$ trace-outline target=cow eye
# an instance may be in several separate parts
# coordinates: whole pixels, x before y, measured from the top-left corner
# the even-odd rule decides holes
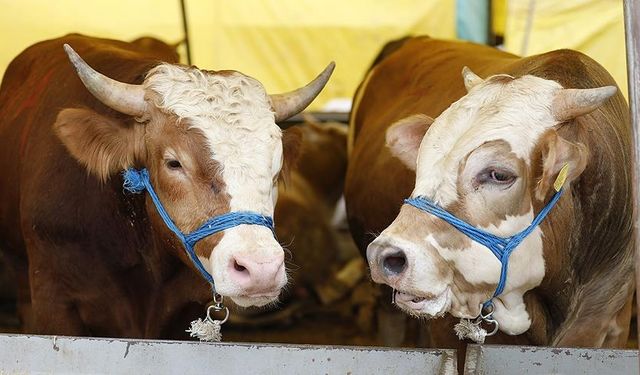
[[[516,177],[505,172],[493,170],[490,172],[490,176],[493,181],[500,183],[507,183],[512,181],[512,180]]]
[[[177,160],[173,159],[166,161],[166,164],[169,169],[174,170],[181,169],[182,167],[181,163]]]
[[[494,168],[488,168],[482,172],[476,177],[476,181],[482,184],[486,184],[487,183],[497,185],[507,186],[512,184],[516,180],[517,176],[513,173],[507,170]]]
[[[489,181],[493,183],[498,184],[504,185],[511,184],[515,180],[516,176],[507,171],[493,169],[488,172]]]

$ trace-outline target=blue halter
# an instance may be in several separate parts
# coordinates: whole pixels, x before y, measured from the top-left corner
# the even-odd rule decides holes
[[[174,223],[160,201],[151,184],[148,171],[144,168],[140,170],[130,168],[123,172],[124,182],[123,187],[131,193],[138,193],[147,190],[161,217],[167,226],[180,240],[184,246],[189,257],[195,266],[202,275],[215,289],[213,277],[204,267],[196,255],[193,249],[196,243],[206,237],[240,225],[262,225],[274,231],[274,226],[272,218],[253,212],[230,212],[209,219],[197,229],[190,233],[186,234],[181,231]]]
[[[553,196],[549,202],[537,215],[529,226],[520,232],[510,237],[500,237],[473,226],[442,208],[430,200],[422,196],[406,199],[404,202],[424,212],[429,213],[445,221],[473,240],[488,248],[501,263],[501,272],[499,282],[493,296],[483,304],[486,307],[490,305],[492,299],[502,293],[506,282],[507,272],[509,257],[516,248],[543,220],[555,205],[562,195],[563,190],[559,189]]]

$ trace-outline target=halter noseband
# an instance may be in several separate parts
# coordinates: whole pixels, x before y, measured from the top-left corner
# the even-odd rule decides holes
[[[433,215],[443,220],[451,225],[471,239],[488,248],[501,263],[501,272],[499,281],[493,296],[487,301],[483,303],[483,306],[488,307],[492,299],[503,292],[506,282],[508,263],[510,255],[516,248],[542,221],[548,214],[560,198],[564,190],[560,189],[553,196],[549,202],[536,216],[528,227],[521,231],[509,237],[500,237],[486,231],[478,228],[455,216],[427,198],[422,196],[406,199],[404,202],[422,211]]]
[[[174,223],[165,209],[155,191],[150,181],[149,174],[146,168],[139,170],[130,168],[123,173],[124,181],[123,185],[126,190],[133,193],[138,193],[147,190],[158,212],[166,225],[181,241],[190,259],[196,268],[201,274],[211,285],[215,294],[215,286],[213,277],[204,267],[195,253],[194,247],[197,242],[209,236],[240,225],[259,225],[267,227],[273,232],[274,228],[273,219],[255,212],[242,211],[226,213],[209,219],[197,229],[187,234],[183,233]]]

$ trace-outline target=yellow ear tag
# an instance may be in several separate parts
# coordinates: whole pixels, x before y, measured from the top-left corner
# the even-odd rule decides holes
[[[559,172],[557,177],[554,183],[554,188],[556,192],[559,192],[563,186],[567,178],[569,167],[568,163],[565,163],[564,165]]]

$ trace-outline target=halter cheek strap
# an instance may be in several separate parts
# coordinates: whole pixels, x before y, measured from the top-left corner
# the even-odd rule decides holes
[[[422,211],[433,215],[445,221],[451,225],[471,239],[488,248],[501,263],[501,272],[499,281],[496,289],[492,297],[482,305],[485,307],[489,307],[493,298],[499,295],[503,292],[506,283],[508,264],[510,255],[517,247],[542,221],[545,218],[561,197],[563,190],[560,188],[553,196],[549,202],[536,216],[528,227],[512,236],[508,237],[500,237],[481,229],[475,227],[452,214],[425,197],[422,196],[406,199],[404,204],[408,204]]]
[[[269,228],[273,234],[274,230],[273,219],[255,212],[242,211],[226,213],[209,219],[197,229],[187,234],[183,233],[174,223],[160,201],[150,181],[148,170],[144,168],[140,170],[128,169],[123,173],[124,181],[123,185],[126,190],[133,193],[140,193],[147,190],[158,212],[166,225],[181,241],[189,257],[196,268],[201,274],[212,286],[215,294],[215,286],[213,277],[204,267],[195,253],[194,247],[197,242],[209,236],[240,225],[260,225]]]

